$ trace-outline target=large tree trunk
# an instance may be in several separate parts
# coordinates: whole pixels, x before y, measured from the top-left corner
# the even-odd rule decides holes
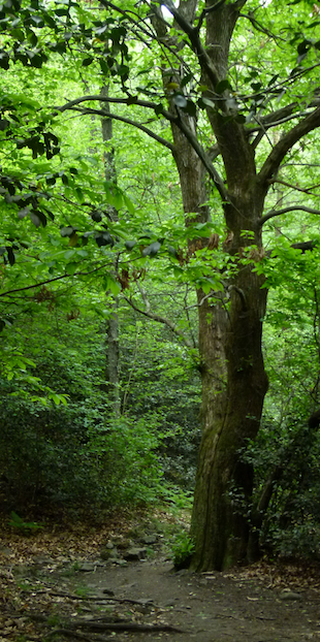
[[[191,535],[195,543],[195,553],[192,560],[192,568],[196,570],[222,569],[231,565],[251,561],[254,552],[249,550],[249,523],[248,514],[253,482],[251,466],[241,462],[240,450],[245,448],[247,438],[254,439],[258,431],[264,398],[268,385],[263,363],[261,344],[262,321],[266,300],[266,290],[261,290],[261,280],[249,267],[241,268],[234,279],[235,283],[232,288],[230,304],[220,299],[207,299],[199,307],[199,341],[202,358],[202,379],[203,387],[202,406],[203,434],[200,448],[192,520]]]
[[[208,107],[207,113],[224,162],[228,189],[222,201],[228,235],[222,248],[233,257],[232,277],[223,278],[224,292],[212,292],[206,296],[198,290],[200,367],[202,376],[202,413],[203,433],[199,456],[191,531],[196,546],[191,565],[194,570],[220,569],[249,560],[249,518],[248,513],[253,483],[253,469],[241,461],[240,450],[245,448],[247,438],[254,439],[258,431],[264,399],[268,384],[264,368],[261,345],[262,324],[266,303],[266,290],[261,288],[264,280],[252,269],[254,265],[242,262],[241,257],[251,245],[255,260],[263,256],[259,220],[262,214],[265,190],[257,178],[254,155],[242,125],[238,124],[226,101],[221,98],[218,103],[219,109]],[[186,225],[195,219],[204,223],[209,217],[208,209],[204,204],[207,200],[204,179],[205,174],[201,160],[184,135],[186,129],[197,137],[197,119],[179,110],[180,126],[172,125],[176,164],[179,172]],[[208,4],[206,45],[210,61],[202,67],[202,84],[207,87],[206,97],[211,100],[215,92],[215,84],[227,76],[229,43],[241,7],[246,0],[221,5],[218,9],[211,11],[211,0]],[[181,70],[163,70],[163,83],[171,114],[178,114],[175,102],[167,88],[168,80],[181,84]],[[181,4],[181,13],[190,23],[193,19],[196,2],[188,0]],[[155,23],[159,38],[165,38],[166,31],[159,18]],[[192,249],[207,243],[204,239],[191,241]],[[205,55],[199,54],[200,65]],[[176,42],[177,52],[182,47]]]

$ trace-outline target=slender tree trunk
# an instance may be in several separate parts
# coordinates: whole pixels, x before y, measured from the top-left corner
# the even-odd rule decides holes
[[[119,416],[120,410],[119,373],[119,338],[118,297],[109,294],[112,298],[111,310],[106,329],[106,382],[113,410]],[[111,145],[113,133],[112,124],[112,120],[106,117],[101,122],[103,142],[107,144],[104,151],[105,175],[106,180],[116,182],[116,174],[114,153],[114,149]],[[109,205],[108,212],[109,217],[114,221],[118,221],[118,211],[113,207]],[[103,86],[101,90],[101,96],[108,96],[108,86]],[[103,103],[103,110],[109,112],[109,103]]]

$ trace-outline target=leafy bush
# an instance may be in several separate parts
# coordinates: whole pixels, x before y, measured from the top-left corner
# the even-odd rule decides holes
[[[318,429],[309,427],[305,419],[288,417],[280,425],[269,422],[262,424],[256,443],[250,444],[243,459],[254,466],[255,474],[255,487],[253,499],[252,516],[260,506],[260,543],[263,549],[286,556],[304,556],[309,557],[320,556],[320,438]]]
[[[9,510],[18,511],[27,507],[39,510],[59,507],[68,510],[91,509],[96,510],[99,506],[110,507],[120,503],[152,500],[161,476],[157,458],[154,452],[158,442],[151,429],[152,420],[140,420],[136,422],[123,418],[118,420],[109,416],[107,421],[105,411],[97,410],[99,394],[78,406],[72,403],[65,407],[46,409],[30,402],[8,397],[0,400],[0,413],[3,428],[0,434],[0,467],[8,481],[3,489],[3,501]]]

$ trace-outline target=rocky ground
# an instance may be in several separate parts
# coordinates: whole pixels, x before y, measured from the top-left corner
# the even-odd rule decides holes
[[[11,642],[85,640],[89,642],[162,640],[188,642],[266,642],[320,640],[320,567],[308,565],[261,563],[249,568],[226,573],[213,572],[196,575],[184,570],[175,573],[169,557],[168,540],[176,526],[176,519],[164,513],[158,513],[157,518],[149,520],[145,518],[115,522],[97,531],[40,532],[32,537],[5,531],[0,539],[0,641]]]

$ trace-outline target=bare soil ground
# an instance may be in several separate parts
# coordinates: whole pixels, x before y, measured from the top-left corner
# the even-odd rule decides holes
[[[297,590],[278,588],[268,587],[268,580],[253,577],[246,571],[223,574],[214,572],[200,575],[191,574],[187,571],[173,572],[171,563],[166,562],[160,558],[152,562],[134,562],[125,567],[111,566],[86,575],[85,582],[91,594],[102,595],[104,590],[112,590],[117,599],[131,599],[142,604],[122,603],[122,613],[134,613],[138,621],[155,624],[164,623],[179,629],[181,633],[172,631],[130,632],[117,636],[118,641],[143,639],[148,640],[164,639],[169,641],[226,642],[231,640],[237,642],[274,642],[290,640],[297,642],[301,640],[320,639],[320,596],[318,590],[306,586]]]
[[[92,642],[164,640],[171,642],[274,642],[320,640],[320,567],[315,565],[279,564],[261,563],[244,569],[221,573],[192,574],[187,571],[174,572],[164,534],[154,530],[154,522],[149,529],[137,527],[138,517],[134,525],[120,521],[98,531],[43,532],[28,538],[5,530],[0,537],[0,642],[23,642],[81,640]],[[160,515],[160,519],[167,520],[167,516]]]

